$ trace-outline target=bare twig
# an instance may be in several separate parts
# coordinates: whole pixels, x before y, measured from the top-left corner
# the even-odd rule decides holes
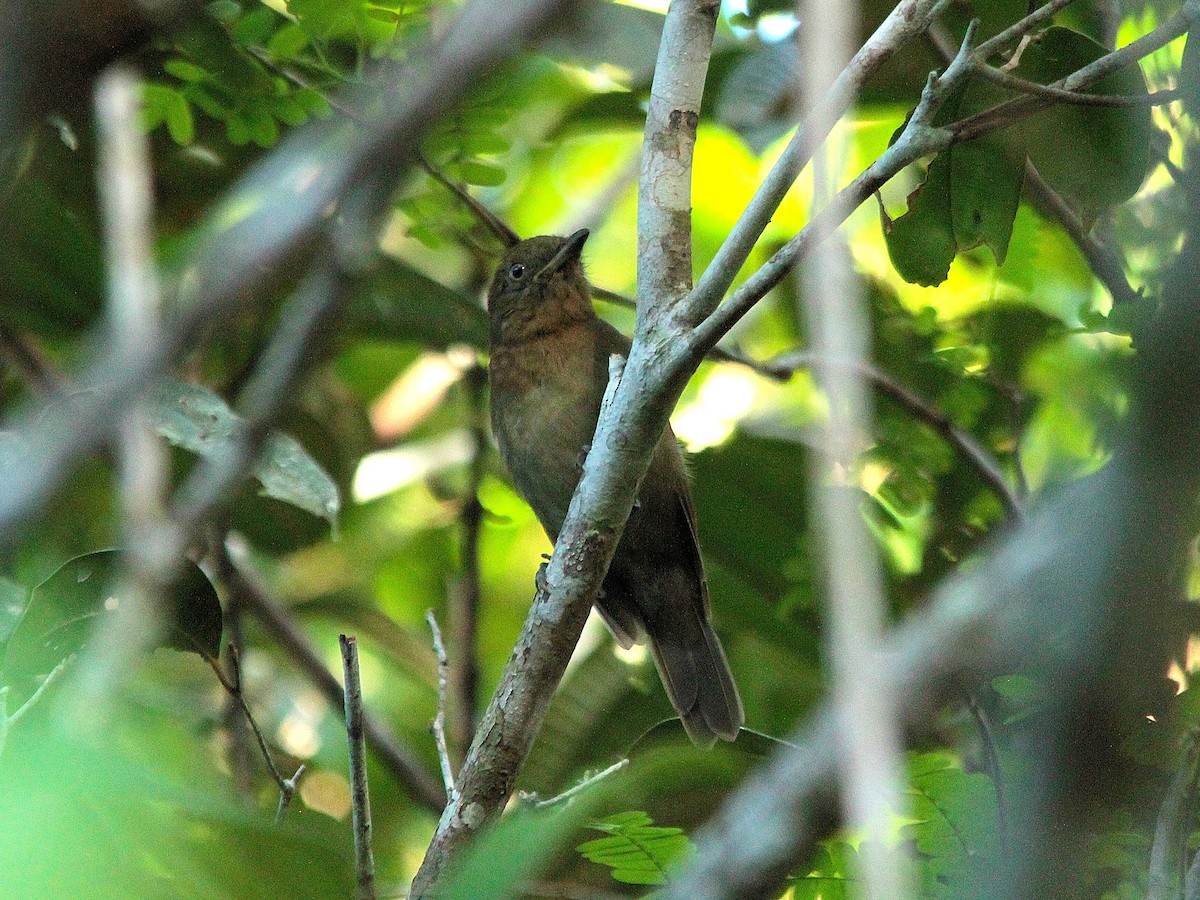
[[[232,673],[227,675],[218,660],[196,644],[193,648],[208,664],[226,692],[240,710],[244,719],[250,727],[268,769],[280,792],[276,821],[281,822],[305,768],[302,764],[290,778],[285,778],[279,770],[273,759],[266,741],[247,703],[242,689],[240,659],[240,654],[235,644],[229,644],[229,651]]]
[[[135,73],[120,66],[107,70],[96,84],[95,112],[99,142],[99,182],[107,271],[107,338],[115,353],[133,357],[161,342],[162,305],[153,250],[153,197],[149,142],[139,123],[142,87]],[[144,404],[139,402],[122,411],[117,421],[117,459],[125,580],[121,604],[113,616],[103,618],[81,660],[87,674],[73,682],[73,703],[92,712],[106,703],[110,687],[134,668],[131,663],[161,628],[160,597],[179,563],[169,540],[164,539],[165,499],[169,476],[167,450],[152,428]]]
[[[1044,87],[1075,93],[1106,76],[1132,65],[1136,65],[1138,60],[1156,51],[1186,33],[1194,22],[1200,18],[1200,8],[1189,2],[1155,29],[1119,49],[1106,54],[1088,65]],[[1026,94],[956,123],[953,127],[957,140],[971,140],[1011,124],[1021,117],[1046,106],[1050,101],[1043,97]]]
[[[511,227],[476,198],[464,187],[449,177],[424,156],[420,155],[417,162],[427,174],[449,191],[475,215],[504,246],[511,246],[519,241],[520,237]]]
[[[865,83],[900,47],[927,27],[938,0],[901,0],[855,55],[830,87],[823,100],[810,111],[721,246],[688,299],[685,308],[690,323],[696,324],[712,313],[732,284],[756,243],[798,175],[858,94]]]
[[[1002,848],[1007,849],[1010,836],[1008,826],[1009,818],[1004,776],[1000,761],[998,746],[994,728],[990,716],[979,702],[975,693],[971,689],[963,688],[963,695],[967,708],[978,730],[981,750],[985,764],[992,781],[997,803],[997,824]]]
[[[452,803],[456,794],[453,769],[446,742],[445,726],[449,662],[434,612],[431,608],[426,614],[426,619],[431,631],[434,649],[438,660],[438,693],[437,712],[432,724],[431,728],[437,747],[447,801]]]
[[[1087,261],[1094,275],[1108,291],[1114,304],[1131,303],[1141,300],[1141,295],[1132,288],[1125,273],[1125,266],[1116,249],[1098,239],[1061,195],[1054,190],[1030,161],[1026,160],[1025,190],[1034,206],[1038,211],[1059,223]]]
[[[356,638],[342,634],[339,638],[343,663],[344,681],[344,704],[346,728],[348,741],[357,893],[358,900],[375,900],[375,876],[372,843],[372,828],[364,741],[362,695]]]
[[[932,428],[959,452],[976,471],[984,483],[988,485],[1004,505],[1010,517],[1018,521],[1025,515],[1021,502],[996,459],[968,432],[955,425],[951,419],[924,399],[872,364],[861,360],[850,360],[840,356],[819,357],[805,350],[784,354],[762,365],[770,371],[782,373],[820,365],[855,369],[873,385],[912,415]]]
[[[61,390],[60,376],[35,344],[25,335],[13,327],[0,322],[0,355],[15,371],[39,400],[46,400],[58,394]]]
[[[1024,188],[1035,208],[1046,217],[1057,221],[1082,253],[1095,275],[1108,290],[1114,303],[1132,302],[1141,298],[1130,286],[1126,276],[1124,263],[1115,249],[1097,239],[1067,202],[1051,187],[1029,159],[1025,163]],[[948,61],[953,58],[954,50],[942,29],[933,26],[928,33],[931,43],[937,52]]]
[[[269,594],[244,564],[235,560],[236,550],[221,547],[218,558],[222,576],[229,590],[237,594],[249,612],[253,613],[284,652],[288,654],[334,708],[341,711],[344,699],[342,687],[326,666],[320,655],[292,618]],[[375,718],[364,712],[363,729],[367,740],[378,757],[416,801],[435,813],[439,813],[445,804],[440,784],[426,772],[409,749],[399,744]]]
[[[15,712],[9,714],[7,708],[8,695],[10,688],[6,685],[0,688],[0,755],[3,754],[11,728],[33,709],[49,689],[61,676],[67,667],[76,657],[72,654],[63,659],[46,676],[33,692]]]
[[[572,787],[553,797],[541,800],[536,794],[521,795],[521,800],[538,809],[548,808],[570,800],[586,790],[629,766],[630,762],[629,758],[623,758],[604,769],[587,775]]]
[[[1053,102],[1071,105],[1120,108],[1161,105],[1181,99],[1178,90],[1162,90],[1144,95],[1110,95],[1092,94],[1064,89],[1029,81],[993,67],[980,64],[974,68],[975,73],[1000,86],[1019,93],[1027,94]]]
[[[488,373],[476,362],[465,371],[463,382],[467,395],[469,427],[473,445],[460,514],[461,538],[461,570],[450,592],[450,611],[455,661],[449,670],[453,701],[450,705],[451,735],[456,758],[460,759],[474,734],[479,676],[477,637],[480,593],[479,537],[484,513],[479,494],[486,467],[486,456],[489,446],[487,417],[484,401]]]

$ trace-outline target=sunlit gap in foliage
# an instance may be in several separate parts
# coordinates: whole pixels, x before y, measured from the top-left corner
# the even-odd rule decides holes
[[[694,400],[680,405],[672,419],[672,427],[689,452],[695,452],[724,443],[731,436],[737,425],[753,408],[759,391],[759,377],[748,371],[734,366],[716,367],[703,382]]]

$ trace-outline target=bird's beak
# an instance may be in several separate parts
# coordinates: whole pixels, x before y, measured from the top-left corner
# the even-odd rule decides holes
[[[590,233],[588,229],[584,228],[577,231],[568,237],[562,247],[536,275],[534,280],[538,280],[551,275],[580,258],[583,246]]]

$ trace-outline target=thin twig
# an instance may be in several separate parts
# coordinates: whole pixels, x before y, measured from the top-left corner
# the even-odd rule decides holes
[[[1030,81],[988,65],[977,64],[974,69],[975,73],[997,85],[1019,93],[1030,95],[1054,102],[1070,105],[1123,108],[1161,105],[1181,99],[1180,93],[1174,89],[1165,89],[1143,95],[1107,95],[1078,92]]]
[[[1132,302],[1141,298],[1130,286],[1126,276],[1124,264],[1115,249],[1097,239],[1067,202],[1048,184],[1032,162],[1026,159],[1024,187],[1035,208],[1046,217],[1057,221],[1082,253],[1095,275],[1108,290],[1114,303]],[[954,51],[944,30],[934,25],[928,32],[929,41],[937,52],[947,61],[953,58]]]
[[[461,570],[450,592],[450,612],[455,661],[449,671],[453,700],[450,706],[450,731],[456,758],[461,759],[474,734],[479,680],[478,643],[478,618],[481,600],[479,542],[484,513],[479,494],[486,468],[489,439],[484,395],[487,383],[486,369],[476,363],[465,370],[463,382],[467,396],[467,415],[472,444],[468,475],[459,516],[461,531]]]
[[[280,791],[280,796],[276,821],[281,821],[304,769],[302,764],[290,779],[283,776],[275,763],[265,739],[245,699],[241,684],[240,655],[236,645],[229,644],[229,652],[233,676],[227,675],[218,660],[197,644],[192,648],[206,661],[229,696],[236,704],[251,729],[270,774]]]
[[[344,673],[344,706],[349,755],[357,896],[361,900],[375,900],[375,877],[372,844],[372,828],[364,742],[362,694],[356,638],[341,633],[339,637]]]
[[[426,620],[431,630],[434,649],[438,660],[438,693],[437,712],[431,726],[437,749],[448,803],[453,801],[456,795],[453,768],[447,747],[445,728],[445,713],[447,697],[449,661],[433,609],[426,611]]]
[[[236,541],[232,539],[218,549],[218,563],[221,575],[229,591],[238,595],[245,608],[255,616],[280,647],[297,665],[331,705],[339,711],[344,707],[343,687],[330,672],[321,656],[288,612],[277,602],[249,569]],[[402,745],[372,716],[364,712],[363,730],[377,756],[414,799],[435,814],[441,813],[444,804],[443,793],[439,784],[419,763],[412,751]]]
[[[937,5],[937,0],[901,0],[854,56],[827,91],[823,100],[807,113],[793,137],[762,183],[709,264],[685,304],[688,321],[694,324],[711,315],[732,284],[784,197],[814,153],[844,114],[865,83],[899,48],[926,28]]]
[[[19,722],[39,702],[51,685],[59,679],[68,665],[76,658],[72,653],[62,660],[58,664],[42,681],[34,691],[14,713],[9,714],[7,710],[7,701],[10,688],[6,685],[0,688],[0,754],[2,754],[11,728]]]
[[[45,401],[59,394],[62,388],[61,377],[34,342],[15,328],[6,324],[0,323],[0,354],[16,372],[39,400]]]
[[[167,449],[152,427],[145,403],[139,399],[118,414],[116,425],[117,476],[125,573],[121,604],[114,616],[104,617],[81,659],[87,674],[72,682],[72,707],[89,710],[88,728],[103,718],[96,715],[97,706],[107,703],[111,687],[132,670],[135,656],[152,643],[162,625],[160,599],[180,560],[165,533],[165,499],[169,481]],[[114,354],[137,356],[162,342],[162,302],[154,252],[154,202],[149,139],[140,125],[141,83],[135,72],[117,65],[104,73],[96,85],[95,110],[98,140],[99,183],[107,275],[107,341]]]
[[[1033,164],[1027,158],[1024,187],[1034,207],[1042,214],[1057,221],[1085,258],[1094,275],[1108,291],[1114,304],[1133,303],[1143,298],[1132,288],[1125,273],[1125,266],[1116,249],[1096,237],[1062,196],[1053,189]]]
[[[535,794],[525,794],[521,796],[521,800],[536,809],[545,809],[570,800],[581,793],[614,774],[627,768],[631,761],[627,758],[622,758],[615,763],[604,769],[587,775],[572,787],[553,797],[546,799],[541,799]]]
[[[1075,93],[1109,75],[1128,67],[1187,33],[1195,18],[1200,17],[1200,11],[1190,4],[1186,5],[1153,30],[1119,49],[1108,53],[1093,62],[1045,86]],[[1021,118],[1048,105],[1050,101],[1045,98],[1025,94],[972,116],[952,125],[957,141],[972,140],[1015,123]]]
[[[1002,850],[1006,851],[1010,837],[1008,825],[1009,820],[1007,799],[1004,776],[1000,761],[999,752],[995,731],[989,715],[980,703],[974,691],[964,687],[963,692],[965,703],[978,731],[984,762],[993,783],[997,806],[997,824]]]
[[[901,406],[912,415],[932,428],[950,444],[957,449],[1002,502],[1011,518],[1019,522],[1024,516],[1022,504],[994,457],[969,433],[955,425],[951,419],[924,399],[869,362],[833,356],[822,357],[805,350],[785,354],[763,365],[774,372],[790,372],[819,365],[854,368],[874,386]]]

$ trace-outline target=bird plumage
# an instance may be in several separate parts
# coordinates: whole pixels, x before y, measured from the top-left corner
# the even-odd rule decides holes
[[[629,340],[595,315],[579,256],[587,231],[566,238],[545,236],[524,240],[509,250],[497,270],[489,291],[491,416],[498,447],[517,488],[534,511],[551,540],[557,539],[581,473],[582,458],[592,439],[608,377],[608,361],[611,354],[629,355]],[[669,425],[658,443],[596,605],[618,642],[627,647],[647,637],[663,684],[691,739],[708,745],[717,737],[734,740],[744,720],[742,705],[720,642],[710,626],[708,590],[696,537],[694,513],[681,451]]]

